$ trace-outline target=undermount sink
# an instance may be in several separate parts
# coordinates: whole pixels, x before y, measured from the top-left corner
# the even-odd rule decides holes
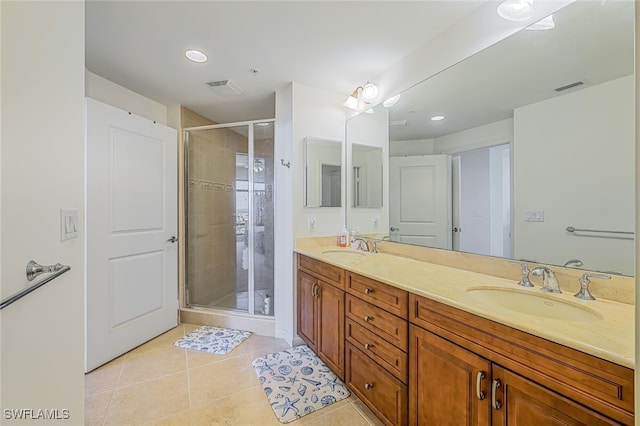
[[[322,255],[329,260],[337,262],[343,262],[362,259],[367,255],[361,251],[345,250],[335,250],[331,250],[323,251]]]
[[[553,319],[571,321],[597,321],[603,319],[600,314],[586,307],[551,297],[543,293],[536,293],[500,287],[475,287],[467,289],[467,294],[477,301],[485,305],[490,305],[529,315]]]

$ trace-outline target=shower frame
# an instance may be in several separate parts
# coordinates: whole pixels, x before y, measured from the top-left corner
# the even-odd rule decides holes
[[[275,119],[260,119],[247,121],[182,128],[183,144],[182,150],[184,171],[183,176],[183,209],[184,230],[188,231],[187,199],[188,195],[189,169],[189,132],[202,131],[247,126],[248,131],[247,138],[247,148],[248,164],[253,165],[255,160],[254,145],[254,126],[259,123],[273,123],[275,133]],[[247,227],[252,230],[248,234],[249,269],[248,280],[248,311],[225,309],[213,306],[204,308],[198,304],[200,308],[214,311],[221,310],[242,314],[256,316],[255,295],[255,261],[254,208],[254,172],[253,167],[248,167],[248,216]],[[188,263],[187,236],[189,232],[185,232],[183,249],[184,256],[182,264],[184,281],[184,290],[183,307],[188,309],[196,307],[188,304],[188,282],[186,270]],[[272,305],[271,315],[263,315],[267,318],[275,318],[275,313]],[[274,166],[274,181],[276,171]],[[275,294],[271,296],[275,301]],[[275,215],[275,204],[273,207]],[[274,293],[275,293],[275,282],[274,283]]]

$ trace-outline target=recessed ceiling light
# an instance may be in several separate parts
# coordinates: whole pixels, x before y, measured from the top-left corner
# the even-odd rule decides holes
[[[397,95],[387,99],[383,102],[383,106],[387,108],[389,108],[397,103],[401,96],[401,94],[397,94]]]
[[[533,0],[505,0],[497,7],[497,13],[503,18],[510,21],[524,21],[530,18],[533,14]]]
[[[445,116],[441,115],[435,115],[430,118],[431,121],[440,121],[445,119]]]
[[[191,49],[193,50],[188,50],[185,52],[185,56],[190,60],[194,62],[201,63],[205,62],[209,59],[208,58],[206,54],[198,50],[195,50]]]

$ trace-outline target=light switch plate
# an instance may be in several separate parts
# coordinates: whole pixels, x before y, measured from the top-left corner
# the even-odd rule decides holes
[[[532,209],[528,210],[525,210],[524,214],[524,218],[525,222],[544,222],[544,210],[540,209]]]
[[[65,241],[79,237],[78,236],[78,209],[60,209],[60,242]]]

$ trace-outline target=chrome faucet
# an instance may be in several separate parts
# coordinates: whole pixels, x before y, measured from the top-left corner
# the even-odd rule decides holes
[[[548,268],[543,266],[539,266],[531,270],[531,274],[535,276],[542,276],[543,280],[541,291],[548,292],[559,294],[563,293],[560,289],[559,284],[554,272]]]
[[[585,273],[579,280],[581,287],[579,291],[573,295],[577,298],[584,300],[596,300],[594,296],[590,293],[589,288],[590,281],[588,277],[607,279],[611,279],[611,276],[606,274],[590,273]]]
[[[367,252],[371,251],[367,240],[360,237],[352,237],[352,241],[351,239],[352,244],[357,243],[356,249],[362,250]]]
[[[519,282],[517,283],[519,286],[526,287],[534,287],[534,285],[530,282],[529,275],[530,271],[527,264],[523,262],[511,261],[508,262],[510,263],[520,265],[521,269],[521,278]]]
[[[389,235],[387,235],[375,240],[372,240],[372,246],[373,244],[372,253],[378,253],[377,245],[382,241],[389,240],[391,239]]]

